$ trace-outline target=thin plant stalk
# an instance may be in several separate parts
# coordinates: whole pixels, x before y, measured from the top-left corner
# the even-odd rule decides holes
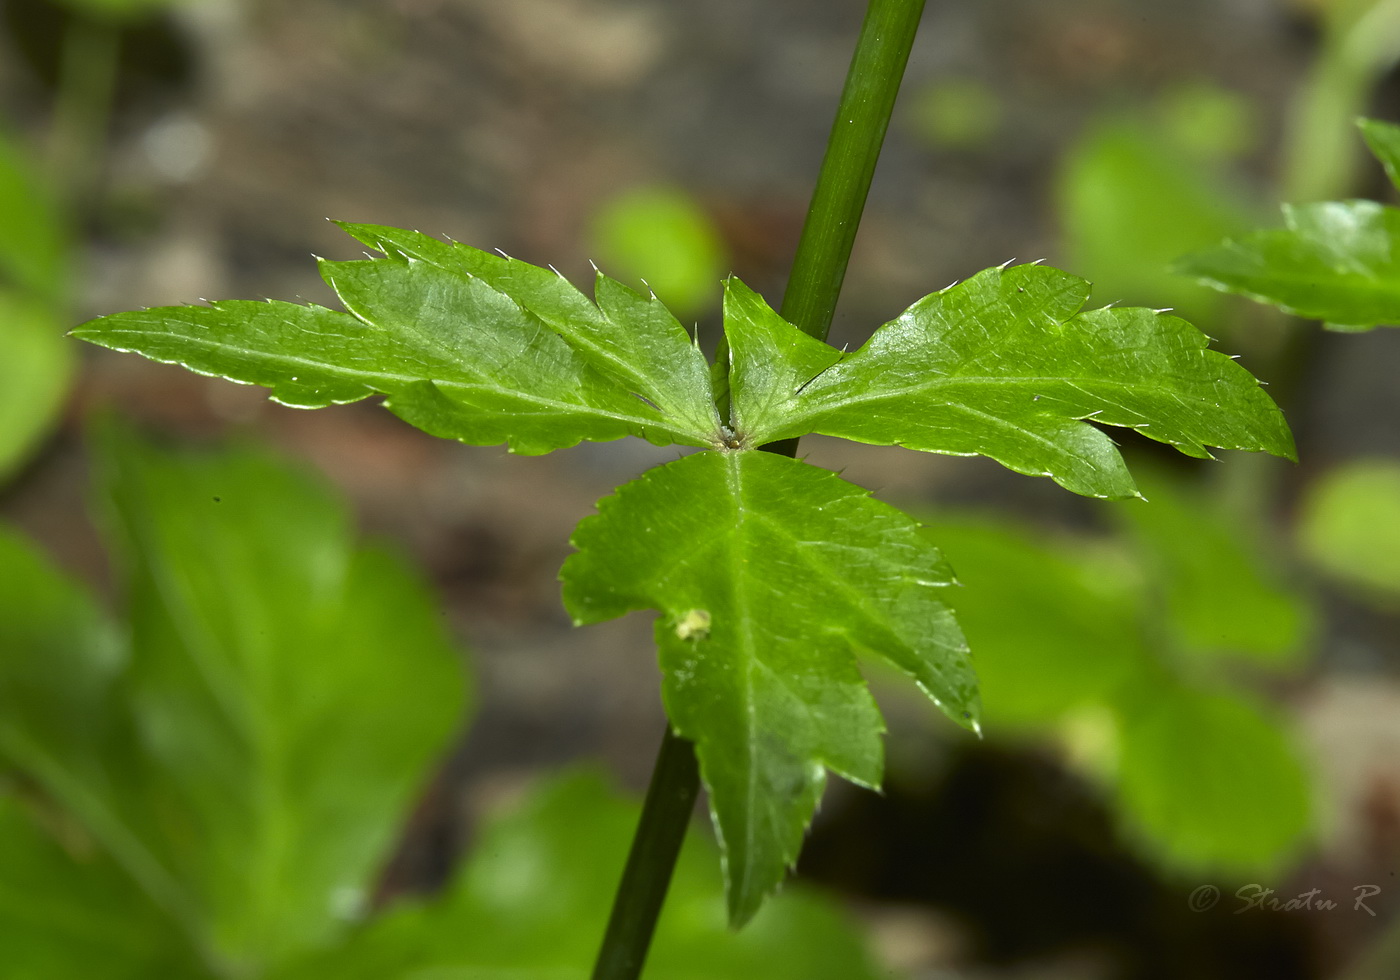
[[[810,335],[824,340],[828,333],[879,154],[926,0],[871,0],[860,32],[801,237],[781,309],[782,315]],[[667,725],[644,806],[593,974],[593,980],[634,980],[640,975],[699,789],[700,774],[692,743],[676,735]],[[797,440],[792,439],[763,448],[790,456],[795,455]],[[723,345],[717,359],[725,357]]]
[[[826,340],[872,179],[924,5],[924,0],[871,0],[844,87],[780,311],[782,316],[811,336]]]
[[[698,766],[692,743],[676,735],[667,724],[639,822],[594,971],[596,980],[639,976],[699,792]]]

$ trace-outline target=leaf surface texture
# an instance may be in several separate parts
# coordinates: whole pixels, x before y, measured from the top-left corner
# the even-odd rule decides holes
[[[787,325],[744,285],[731,280],[726,299],[726,328],[732,351],[733,427],[754,446],[813,432],[865,442],[960,455],[984,454],[1021,473],[1048,476],[1074,492],[1097,497],[1131,497],[1137,490],[1112,440],[1095,425],[1125,426],[1195,457],[1209,458],[1208,447],[1264,450],[1291,458],[1294,444],[1280,413],[1252,376],[1226,356],[1207,348],[1208,339],[1188,323],[1164,313],[1138,308],[1082,311],[1090,289],[1086,281],[1043,265],[991,269],[923,299],[882,328],[858,351],[844,355]]]
[[[643,607],[660,611],[656,629],[668,716],[678,733],[695,741],[724,855],[731,919],[746,922],[794,861],[829,769],[861,785],[877,786],[882,776],[881,719],[855,662],[857,652],[878,657],[911,677],[952,719],[973,728],[980,708],[963,638],[939,594],[953,579],[942,558],[911,519],[830,473],[778,455],[755,452],[704,452],[651,471],[600,502],[598,515],[582,521],[572,541],[578,549],[563,568],[565,604],[579,624],[606,620]]]
[[[350,312],[279,302],[223,301],[203,306],[167,307],[100,317],[73,331],[86,340],[237,381],[269,387],[273,398],[291,406],[311,408],[356,401],[377,393],[397,415],[432,434],[480,445],[507,443],[513,451],[535,455],[588,440],[603,441],[635,434],[658,444],[713,445],[719,432],[705,359],[662,303],[599,275],[596,306],[557,274],[524,263],[397,229],[354,225],[346,228],[387,255],[354,262],[321,261],[322,273]]]

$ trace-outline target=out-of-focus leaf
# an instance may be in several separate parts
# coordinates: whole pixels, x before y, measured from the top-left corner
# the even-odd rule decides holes
[[[1035,537],[997,524],[945,520],[929,527],[965,586],[948,594],[973,651],[991,734],[1037,726],[1056,732],[1095,776],[1115,782],[1124,801],[1122,812],[1144,849],[1175,869],[1259,869],[1286,856],[1309,825],[1305,777],[1279,723],[1224,689],[1190,689],[1176,672],[1183,642],[1200,642],[1197,656],[1218,655],[1231,636],[1239,639],[1233,651],[1277,663],[1295,640],[1298,611],[1257,566],[1258,558],[1208,514],[1197,513],[1181,492],[1168,494],[1155,478],[1148,485],[1149,500],[1118,505],[1138,535],[1136,549],[1108,551],[1087,541]],[[1205,557],[1222,562],[1219,568],[1201,569],[1186,555],[1200,534]],[[1219,624],[1229,602],[1237,602],[1246,625],[1235,628]],[[1161,628],[1179,615],[1185,625]],[[1219,581],[1217,575],[1233,575],[1243,582]],[[1221,596],[1202,594],[1213,585]]]
[[[120,792],[116,784],[126,775],[125,766],[109,766],[109,757],[129,749],[131,733],[118,706],[116,688],[128,661],[119,631],[78,587],[69,582],[25,542],[0,528],[0,750],[4,762],[30,775],[59,797],[75,795],[101,809],[103,822],[110,818],[111,805],[105,799]]]
[[[106,439],[105,487],[127,562],[133,656],[125,681],[148,767],[139,782],[145,820],[131,826],[186,891],[210,930],[210,944],[232,963],[268,963],[291,951],[325,942],[366,907],[371,880],[425,774],[460,721],[462,671],[423,587],[400,561],[380,550],[355,548],[347,514],[319,484],[267,458],[247,453],[193,460],[155,452],[112,432]]]
[[[1351,332],[1400,322],[1400,211],[1371,201],[1356,200],[1283,206],[1286,228],[1258,231],[1182,258],[1175,267],[1181,274],[1193,276],[1218,290],[1238,293],[1275,306],[1290,314],[1327,321],[1328,327]]]
[[[11,289],[53,303],[63,298],[68,279],[68,248],[67,225],[50,193],[34,173],[22,148],[0,131],[0,289]]]
[[[1114,123],[1095,127],[1075,145],[1058,175],[1057,206],[1066,241],[1066,263],[1094,283],[1095,296],[1102,302],[1146,303],[1171,307],[1216,329],[1222,300],[1207,290],[1171,273],[1169,265],[1185,252],[1201,248],[1258,224],[1257,215],[1221,177],[1200,160],[1133,124]]]
[[[713,304],[718,295],[717,288],[726,272],[724,247],[710,219],[689,194],[672,187],[641,187],[623,193],[605,203],[593,220],[592,239],[600,262],[619,271],[625,278],[643,281],[670,308],[683,315],[699,313]]]
[[[1351,200],[1282,206],[1286,228],[1257,231],[1181,258],[1175,269],[1221,291],[1238,293],[1298,316],[1323,320],[1329,329],[1353,332],[1400,322],[1400,210],[1369,201]],[[1368,144],[1392,180],[1400,187],[1400,127],[1376,120],[1357,121]],[[1394,6],[1391,16],[1400,15],[1400,6]]]
[[[0,795],[0,939],[5,975],[20,980],[62,980],[79,977],[101,977],[105,980],[146,980],[153,977],[186,980],[211,976],[197,965],[186,939],[117,866],[78,832],[72,846],[66,849],[38,828],[16,798]]]
[[[578,624],[603,621],[643,607],[660,611],[656,626],[667,714],[678,733],[694,741],[724,857],[731,919],[742,925],[784,878],[822,791],[827,768],[863,786],[878,786],[882,774],[881,719],[854,659],[857,651],[877,656],[909,676],[957,722],[975,727],[979,703],[962,636],[941,598],[952,575],[912,519],[825,471],[767,452],[699,453],[650,471],[599,503],[599,513],[581,522],[572,541],[578,549],[562,570],[565,604]]]
[[[0,132],[0,482],[4,481],[30,454],[56,418],[69,382],[73,359],[72,346],[63,336],[62,306],[69,280],[67,224],[46,188],[33,171],[22,148]]]
[[[1228,160],[1236,157],[1252,148],[1257,141],[1259,126],[1258,112],[1246,97],[1237,92],[1207,82],[1193,81],[1172,88],[1163,97],[1160,108],[1165,136],[1171,145],[1204,160]],[[1215,193],[1223,194],[1222,201],[1229,212],[1240,210],[1236,198],[1206,177]]]
[[[117,689],[126,659],[120,634],[84,593],[23,540],[0,527],[0,759],[57,795],[80,800],[105,828],[116,818],[105,800],[131,772],[129,766],[112,764],[113,757],[132,750],[130,729],[117,706]],[[73,976],[129,977],[178,976],[192,948],[169,904],[159,910],[148,892],[154,891],[167,901],[176,897],[164,875],[144,881],[153,887],[144,892],[97,847],[82,826],[62,827],[74,841],[69,853],[38,830],[15,798],[0,794],[0,948],[6,974],[30,980],[60,980]],[[121,839],[117,845],[138,864],[145,852],[139,841]]]
[[[127,649],[78,591],[63,588],[20,553],[0,562],[0,753],[70,814],[185,932],[215,971],[254,973],[285,955],[330,941],[365,908],[372,878],[428,768],[459,721],[462,683],[459,666],[422,586],[396,559],[378,550],[353,548],[346,514],[318,484],[263,457],[246,453],[202,460],[165,455],[112,431],[105,436],[105,491],[123,552],[130,618]]]
[[[1382,164],[1393,185],[1400,189],[1400,126],[1379,120],[1364,118],[1356,121],[1366,142],[1373,154]]]
[[[573,773],[539,786],[512,813],[492,819],[475,841],[472,853],[445,897],[436,903],[409,903],[392,910],[335,953],[310,959],[276,975],[276,980],[472,980],[510,976],[511,980],[570,980],[587,977],[608,917],[613,892],[639,815],[637,805],[621,800],[593,773]],[[729,931],[713,846],[691,832],[682,850],[648,959],[647,975],[672,980],[825,980],[860,980],[891,975],[875,968],[852,926],[826,902],[797,886],[775,899],[741,932]]]
[[[456,244],[449,245],[412,232],[367,225],[345,225],[346,231],[386,252],[386,257],[364,261],[320,263],[324,275],[351,313],[279,302],[233,301],[114,314],[81,324],[73,333],[83,339],[233,380],[269,386],[275,399],[291,406],[314,407],[350,402],[381,392],[392,412],[432,434],[481,445],[508,443],[513,451],[535,455],[588,440],[602,441],[636,434],[659,444],[717,445],[720,438],[705,358],[663,304],[599,275],[594,306],[556,273]]]
[[[1301,596],[1286,587],[1278,574],[1278,563],[1268,561],[1260,543],[1251,540],[1246,531],[1197,494],[1171,481],[1165,474],[1155,472],[1144,486],[1148,502],[1134,501],[1115,506],[1116,513],[1138,543],[1139,558],[1151,581],[1151,599],[1166,606],[1154,620],[1171,633],[1174,648],[1199,658],[1235,656],[1277,666],[1296,663],[1309,629],[1308,608]]]
[[[733,425],[744,444],[756,446],[813,432],[864,442],[960,455],[984,454],[1018,472],[1048,476],[1074,492],[1097,497],[1131,497],[1137,490],[1112,440],[1095,425],[1126,426],[1195,457],[1209,458],[1208,447],[1261,449],[1292,458],[1294,443],[1281,414],[1251,375],[1225,355],[1208,349],[1208,338],[1183,320],[1148,309],[1102,309],[1080,312],[1090,292],[1086,281],[1043,265],[988,269],[966,281],[925,297],[895,320],[882,326],[860,350],[844,355],[787,324],[743,284],[731,279],[725,294],[725,329],[730,342]]]
[[[1308,780],[1298,756],[1279,722],[1241,696],[1197,690],[1163,678],[1143,684],[1135,699],[1125,704],[1120,712],[1118,790],[1126,815],[1141,828],[1150,846],[1178,867],[1246,873],[1274,870],[1301,841],[1309,828],[1310,812]]]
[[[1140,670],[1145,653],[1140,620],[1140,578],[1132,567],[1084,542],[1052,541],[1000,522],[944,519],[929,523],[929,537],[937,542],[957,574],[960,587],[945,593],[972,648],[989,732],[1001,731],[1010,726],[1053,725],[1082,704],[1103,702],[1129,676]]]
[[[1004,109],[1001,99],[990,86],[971,78],[946,78],[926,85],[912,95],[910,108],[905,117],[910,120],[917,133],[932,146],[942,148],[971,149],[986,145],[995,135],[1003,123]]]
[[[1329,575],[1373,595],[1388,596],[1391,603],[1400,595],[1400,464],[1388,459],[1371,459],[1351,463],[1329,473],[1308,490],[1299,524],[1299,538],[1302,549],[1310,560]]]
[[[63,335],[63,326],[48,303],[38,299],[23,300],[18,293],[0,288],[0,483],[12,473],[33,451],[58,414],[72,374],[74,347]]]

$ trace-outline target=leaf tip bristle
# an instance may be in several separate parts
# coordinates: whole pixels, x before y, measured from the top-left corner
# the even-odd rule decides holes
[[[511,256],[506,253],[505,251],[498,247],[496,247],[492,250],[508,261],[511,260]]]
[[[566,278],[561,273],[552,263],[547,266],[557,276],[562,279]]]
[[[1013,256],[1012,258],[1006,260],[997,266],[998,271],[1003,271],[1010,267],[1016,260]]]
[[[590,258],[588,260],[589,264],[597,275],[602,275],[602,273],[595,261]]]
[[[1174,308],[1169,307],[1165,308],[1155,309],[1152,311],[1157,315],[1163,315],[1171,313],[1174,311]]]

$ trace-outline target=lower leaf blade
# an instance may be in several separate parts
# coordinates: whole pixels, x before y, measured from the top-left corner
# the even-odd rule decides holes
[[[599,514],[581,523],[572,543],[580,550],[563,566],[564,602],[578,623],[595,622],[646,607],[660,611],[656,630],[668,716],[679,734],[694,740],[722,848],[731,920],[742,925],[779,884],[795,857],[824,785],[826,769],[867,787],[877,785],[882,775],[881,718],[855,664],[857,651],[869,652],[908,673],[955,721],[975,728],[980,707],[962,636],[936,592],[952,581],[951,572],[911,519],[832,474],[771,453],[699,453],[650,472],[600,503]]]

